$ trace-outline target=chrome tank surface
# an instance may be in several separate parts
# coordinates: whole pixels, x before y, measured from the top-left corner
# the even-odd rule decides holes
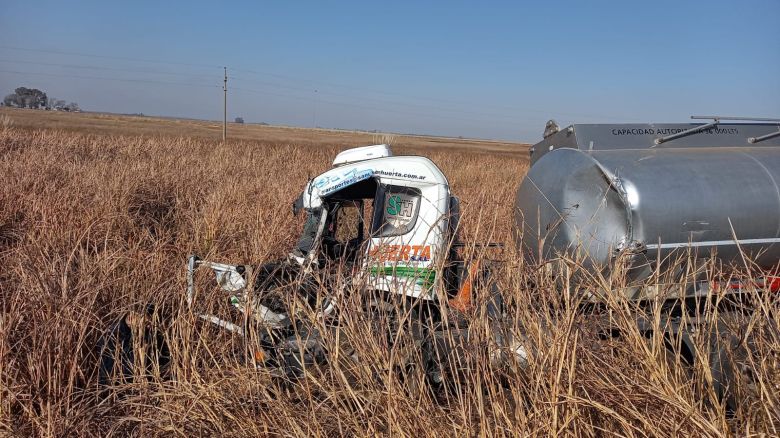
[[[653,269],[655,261],[677,251],[694,250],[696,257],[716,256],[727,263],[743,263],[740,250],[763,268],[771,268],[780,263],[780,136],[771,135],[780,128],[777,124],[720,124],[710,130],[701,130],[664,142],[664,135],[695,130],[697,125],[575,125],[549,137],[532,148],[532,165],[517,192],[515,203],[516,241],[530,262],[554,258],[563,253],[582,258],[589,269],[607,270],[621,252],[630,251],[635,267],[644,266],[645,273]],[[768,136],[762,141],[749,141]]]

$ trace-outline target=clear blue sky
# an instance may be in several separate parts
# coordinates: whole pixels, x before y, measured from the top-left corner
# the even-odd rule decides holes
[[[248,122],[379,130],[534,141],[540,138],[546,120],[592,123],[686,121],[691,113],[780,117],[780,1],[660,1],[494,2],[418,1],[270,2],[54,1],[23,0],[0,3],[0,93],[10,93],[17,86],[38,87],[53,96],[78,102],[86,110],[222,119],[221,65],[229,68],[229,119],[240,115]]]

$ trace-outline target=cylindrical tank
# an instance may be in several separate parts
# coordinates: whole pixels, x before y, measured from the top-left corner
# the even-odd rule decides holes
[[[609,269],[611,263],[621,252],[630,251],[634,256],[634,263],[645,265],[644,272],[651,272],[656,261],[675,251],[693,250],[697,258],[714,255],[727,263],[733,262],[743,264],[742,253],[763,268],[772,268],[780,264],[780,145],[771,142],[752,144],[744,133],[750,125],[739,125],[741,142],[721,138],[708,148],[706,132],[690,134],[699,138],[686,143],[683,138],[665,146],[653,132],[675,132],[649,125],[624,131],[605,125],[576,125],[534,146],[532,153],[542,154],[534,162],[516,194],[515,207],[516,240],[529,260],[551,259],[565,252],[582,259],[589,269]],[[624,147],[614,137],[602,138],[594,132],[607,133],[636,132],[641,138],[627,139]],[[772,126],[758,125],[758,136],[771,132]],[[579,138],[575,135],[577,126],[582,126]]]

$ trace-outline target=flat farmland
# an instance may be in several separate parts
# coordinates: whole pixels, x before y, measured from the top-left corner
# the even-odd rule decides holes
[[[620,342],[601,336],[595,320],[572,305],[572,297],[561,293],[560,278],[550,278],[543,267],[526,265],[512,248],[513,196],[528,168],[528,145],[497,141],[230,124],[227,144],[221,143],[221,123],[87,113],[74,114],[4,108],[0,110],[0,410],[0,430],[10,435],[65,436],[182,436],[205,435],[244,436],[545,436],[776,435],[780,421],[777,320],[777,297],[760,297],[759,307],[767,310],[746,316],[754,332],[756,360],[745,362],[747,380],[737,388],[743,402],[734,413],[709,389],[713,378],[704,367],[676,367],[664,352],[630,327],[631,305],[617,300],[607,305],[626,334]],[[329,168],[334,156],[346,148],[388,141],[396,154],[426,155],[444,171],[453,192],[462,199],[462,233],[468,243],[500,242],[505,248],[474,256],[500,262],[497,283],[508,309],[502,327],[487,327],[483,312],[462,316],[473,340],[443,385],[431,385],[412,370],[398,375],[397,350],[384,348],[368,320],[345,332],[346,343],[366,346],[358,362],[335,359],[326,366],[305,371],[303,378],[279,380],[269,368],[252,366],[235,338],[199,322],[184,306],[185,264],[190,253],[229,263],[259,263],[284,257],[300,235],[301,219],[292,216],[291,205],[308,180]],[[152,366],[132,381],[108,387],[99,384],[99,338],[121,316],[151,304],[168,311],[164,334],[170,347],[170,370]],[[523,331],[529,351],[527,363],[494,364],[485,330]],[[586,290],[620,288],[620,279],[589,278],[579,285]],[[214,292],[203,304],[218,310],[228,299]],[[346,307],[340,311],[357,315],[360,309]]]

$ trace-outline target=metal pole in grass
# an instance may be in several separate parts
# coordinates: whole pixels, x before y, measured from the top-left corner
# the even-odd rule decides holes
[[[223,126],[222,137],[223,143],[226,142],[227,120],[227,76],[226,67],[224,67],[224,71],[223,94]]]

